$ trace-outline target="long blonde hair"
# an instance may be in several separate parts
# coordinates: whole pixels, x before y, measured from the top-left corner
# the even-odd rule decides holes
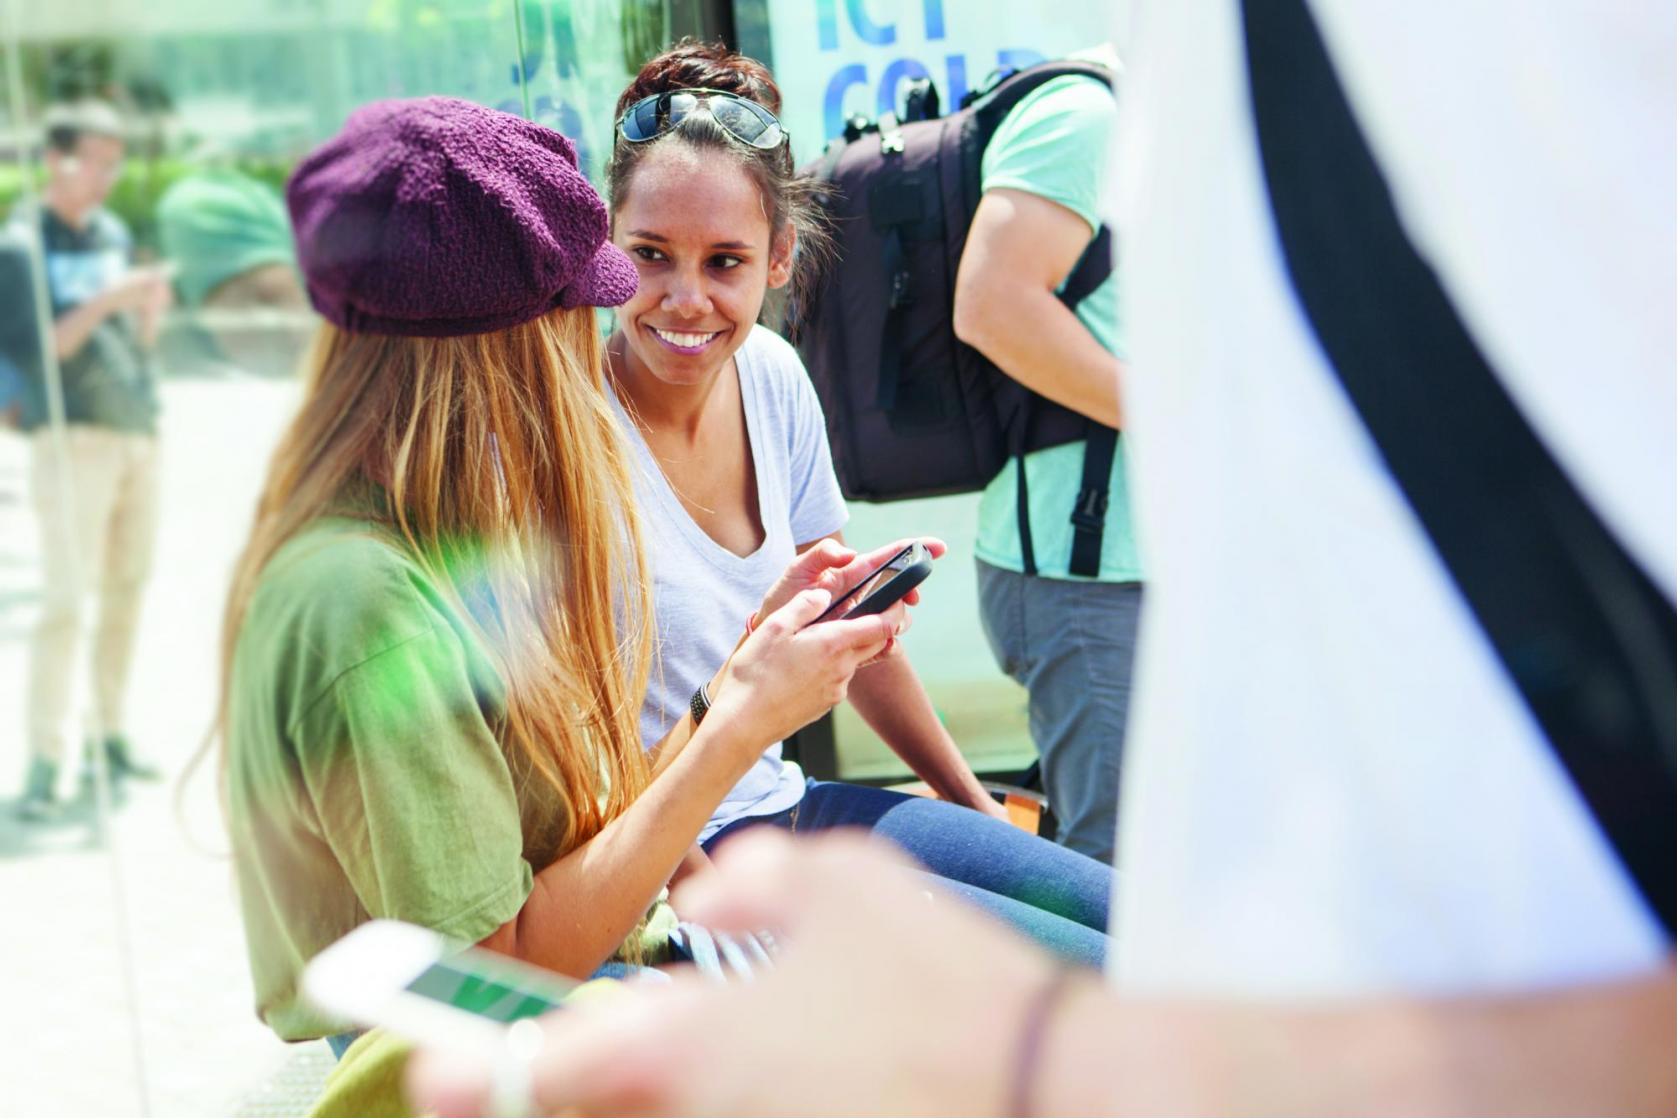
[[[379,485],[378,515],[397,532],[411,557],[455,604],[486,650],[506,687],[505,722],[497,728],[504,751],[550,783],[570,808],[558,840],[561,854],[586,841],[625,809],[651,780],[637,720],[649,670],[651,615],[626,447],[603,391],[601,343],[591,308],[554,311],[525,324],[485,334],[437,339],[354,334],[324,325],[310,355],[303,403],[272,458],[249,543],[236,564],[221,636],[221,696],[216,725],[226,770],[228,687],[241,623],[264,567],[284,542],[369,480]],[[488,593],[491,608],[464,608]],[[460,563],[462,548],[482,562]]]

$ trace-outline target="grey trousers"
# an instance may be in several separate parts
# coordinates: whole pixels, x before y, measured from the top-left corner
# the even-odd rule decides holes
[[[1142,585],[1033,577],[977,562],[982,628],[1000,667],[1029,692],[1029,729],[1040,758],[1045,792],[1059,824],[1058,842],[1078,852],[1111,864],[1115,846],[1117,797]]]

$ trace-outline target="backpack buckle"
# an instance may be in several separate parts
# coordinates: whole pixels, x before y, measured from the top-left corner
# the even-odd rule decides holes
[[[1106,491],[1093,488],[1083,488],[1079,493],[1070,520],[1076,528],[1089,531],[1099,529],[1104,525],[1110,497]]]
[[[880,149],[883,156],[902,155],[905,149],[899,120],[894,112],[886,112],[880,118],[877,126],[880,138]]]
[[[909,305],[912,301],[910,286],[911,282],[911,276],[907,270],[899,270],[892,277],[888,303],[888,307],[893,310],[901,309]]]
[[[878,125],[860,113],[852,115],[846,119],[843,133],[843,137],[846,143],[854,143],[866,134],[878,131]]]

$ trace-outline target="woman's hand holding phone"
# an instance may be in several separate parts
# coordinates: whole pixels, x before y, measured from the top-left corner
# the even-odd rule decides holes
[[[802,551],[767,592],[755,617],[759,619],[766,618],[790,602],[798,594],[809,589],[822,589],[835,596],[843,591],[840,573],[854,563],[859,554],[838,540],[828,536]]]
[[[756,752],[815,720],[845,698],[855,670],[879,656],[910,623],[905,603],[900,602],[880,614],[809,626],[831,602],[831,594],[821,587],[799,591],[786,604],[763,617],[723,669],[713,694],[706,725],[715,718],[737,731],[736,739]]]
[[[725,718],[742,733],[736,740],[757,750],[803,727],[845,699],[854,671],[887,657],[895,647],[895,638],[912,624],[906,608],[919,600],[915,590],[877,616],[827,621],[803,634],[835,598],[865,580],[914,540],[902,540],[860,554],[836,539],[826,538],[803,550],[766,595],[754,628],[711,686],[712,718],[722,706]],[[935,559],[947,552],[947,545],[933,537],[918,540]]]
[[[937,559],[947,553],[947,546],[942,540],[932,537],[920,537],[900,540],[860,554],[838,540],[828,537],[807,548],[799,555],[765,596],[758,618],[766,617],[786,604],[797,594],[806,589],[823,589],[835,597],[861,582],[904,548],[917,540]],[[902,601],[911,606],[918,603],[919,595],[916,590],[908,593]]]

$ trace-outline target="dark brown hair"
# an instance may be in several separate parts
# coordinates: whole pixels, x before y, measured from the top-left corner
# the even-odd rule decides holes
[[[754,179],[770,218],[771,244],[791,228],[797,237],[790,295],[794,300],[831,249],[831,237],[819,206],[814,202],[815,180],[796,173],[789,141],[771,151],[758,150],[734,138],[707,113],[697,113],[654,141],[631,143],[614,134],[614,148],[607,170],[609,198],[613,214],[622,206],[638,163],[655,145],[677,141],[694,147],[727,152]],[[686,37],[647,62],[617,100],[616,120],[629,106],[646,97],[675,90],[701,88],[731,92],[780,115],[781,94],[770,72],[761,62],[717,44]]]

